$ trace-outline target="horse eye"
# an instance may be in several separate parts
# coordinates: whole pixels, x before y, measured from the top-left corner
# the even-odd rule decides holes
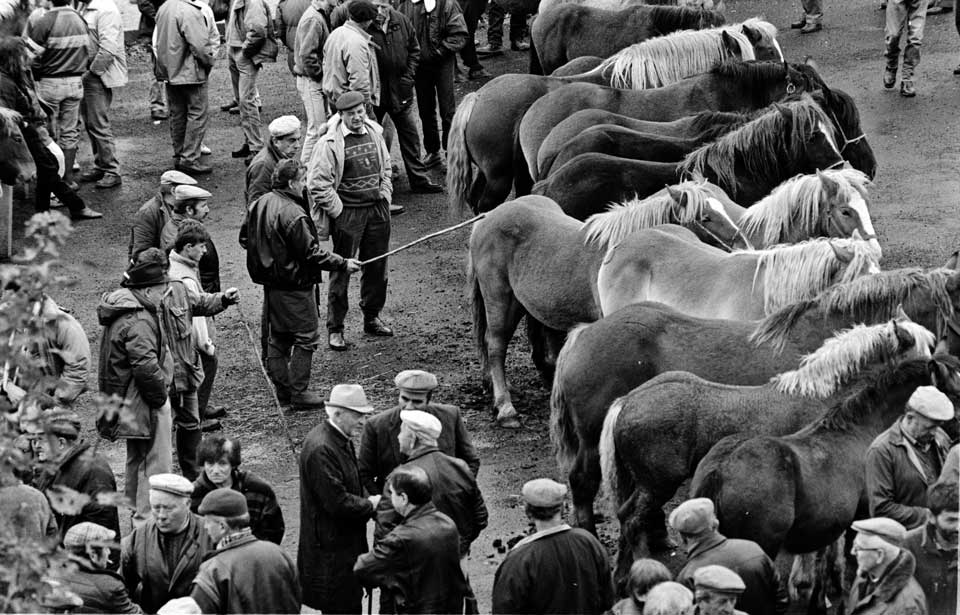
[[[851,215],[851,211],[847,209],[845,209],[841,211],[841,212],[843,216],[850,217]]]
[[[711,217],[709,215],[705,215],[704,217],[704,221],[706,222],[710,222],[711,221]]]

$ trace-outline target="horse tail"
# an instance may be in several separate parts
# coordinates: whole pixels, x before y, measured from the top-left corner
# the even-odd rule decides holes
[[[710,499],[714,504],[716,518],[722,518],[720,507],[721,507],[720,496],[723,484],[719,471],[719,466],[718,462],[713,460],[701,475],[699,467],[694,478],[694,484],[691,485],[690,492],[690,497],[702,497]]]
[[[474,265],[472,256],[468,251],[467,272],[467,286],[471,302],[473,314],[473,333],[475,345],[480,359],[481,371],[485,376],[488,372],[488,351],[485,339],[488,324],[486,316],[485,303],[480,287],[475,266]]]
[[[603,486],[608,496],[608,500],[615,515],[618,509],[618,503],[625,499],[620,497],[621,491],[615,441],[617,423],[625,401],[625,397],[620,397],[612,403],[604,420],[599,445],[599,449]]]
[[[461,216],[467,211],[473,178],[473,171],[472,160],[467,147],[465,131],[474,107],[479,99],[477,92],[472,92],[464,97],[457,109],[452,120],[448,139],[447,158],[447,189],[450,199],[450,211],[456,215]]]
[[[551,412],[550,431],[551,440],[555,448],[555,453],[558,465],[563,474],[567,474],[581,444],[572,420],[572,410],[568,404],[564,387],[565,372],[569,369],[569,362],[579,335],[589,324],[579,324],[569,332],[565,343],[558,355],[556,363],[550,401]]]

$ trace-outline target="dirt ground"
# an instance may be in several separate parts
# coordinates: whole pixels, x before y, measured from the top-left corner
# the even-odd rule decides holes
[[[390,259],[390,289],[384,317],[397,331],[396,338],[369,338],[362,335],[358,310],[350,312],[346,337],[355,344],[344,354],[321,349],[314,358],[314,387],[325,393],[337,382],[361,382],[377,409],[386,409],[397,400],[391,378],[401,369],[425,368],[438,374],[441,384],[438,400],[460,405],[483,460],[479,480],[490,511],[490,526],[475,543],[469,571],[483,610],[489,610],[492,579],[500,557],[491,544],[525,531],[527,524],[517,500],[521,484],[534,477],[559,478],[548,434],[549,394],[531,365],[522,332],[514,342],[508,364],[516,406],[523,414],[523,430],[503,432],[494,425],[471,337],[470,305],[464,292],[467,231],[458,231]],[[910,101],[880,87],[884,17],[875,0],[826,4],[825,31],[804,38],[786,26],[800,13],[799,2],[731,0],[726,13],[729,23],[760,14],[782,28],[780,41],[789,61],[813,55],[828,83],[852,93],[863,115],[863,126],[879,160],[879,173],[871,195],[874,221],[885,252],[884,268],[940,265],[960,243],[957,239],[960,183],[960,123],[956,122],[960,81],[950,73],[960,58],[952,14],[928,18],[923,60],[917,77],[918,97]],[[211,123],[206,142],[215,152],[209,159],[215,171],[200,183],[214,194],[208,225],[219,248],[224,286],[239,286],[244,301],[217,319],[220,372],[212,403],[229,408],[224,431],[242,441],[244,466],[266,478],[277,490],[288,526],[284,546],[295,555],[298,535],[298,471],[296,461],[258,365],[243,320],[256,332],[261,292],[249,280],[236,238],[243,211],[244,166],[228,154],[242,143],[238,118],[216,110],[231,97],[226,63],[222,58],[211,77]],[[125,265],[130,217],[154,192],[160,174],[172,165],[167,125],[150,122],[146,94],[152,78],[143,54],[130,55],[130,84],[115,94],[112,117],[125,181],[120,189],[105,192],[83,187],[82,196],[106,215],[105,220],[80,224],[64,256],[78,284],[55,297],[73,311],[88,333],[96,355],[100,331],[95,312],[98,296],[116,286]],[[398,245],[453,223],[443,195],[412,195],[404,178],[395,189],[395,198],[408,212],[394,220],[392,245]],[[263,70],[260,86],[266,119],[289,113],[304,115],[284,58]],[[286,416],[290,436],[296,445],[322,417],[316,413],[299,413]],[[525,72],[526,55],[511,53],[484,63],[492,73]],[[103,444],[121,485],[123,480],[123,444]],[[614,523],[601,524],[601,537],[612,548],[617,531]],[[472,82],[457,87],[459,97],[483,84]],[[84,165],[91,163],[90,146],[84,145],[79,158]],[[351,300],[358,299],[355,281]]]

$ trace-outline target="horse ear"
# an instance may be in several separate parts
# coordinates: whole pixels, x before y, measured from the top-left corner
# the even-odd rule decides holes
[[[687,203],[687,194],[685,191],[679,190],[673,186],[667,185],[666,189],[671,198],[682,208],[686,207]]]
[[[941,366],[935,357],[928,362],[928,368],[931,385],[935,387],[939,388],[941,379],[941,372],[940,374]]]
[[[722,43],[724,48],[730,51],[739,51],[739,45],[736,40],[732,37],[726,29],[721,31],[721,35]]]
[[[744,24],[741,28],[741,30],[751,43],[755,45],[762,40],[762,33],[757,29],[748,25]]]
[[[826,173],[824,173],[818,168],[816,172],[821,185],[823,194],[829,199],[835,198],[840,192],[840,184]]]
[[[943,267],[953,270],[958,270],[958,261],[960,261],[960,250],[958,250],[953,252]]]
[[[895,321],[899,321],[902,322],[907,321],[911,321],[910,317],[906,313],[903,308],[902,302],[897,307],[895,311]]]
[[[838,243],[834,241],[830,241],[829,244],[838,260],[844,263],[848,263],[853,260],[854,254],[852,248],[845,245],[838,245]]]
[[[916,345],[916,339],[912,334],[903,327],[899,326],[896,320],[891,321],[891,322],[900,347],[902,349],[910,348]]]

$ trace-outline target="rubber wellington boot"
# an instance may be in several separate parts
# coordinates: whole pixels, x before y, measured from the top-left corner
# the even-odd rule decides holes
[[[322,407],[324,403],[323,397],[308,390],[312,365],[313,352],[295,346],[292,351],[292,355],[289,366],[289,377],[291,396],[291,410],[308,410]]]
[[[196,480],[199,474],[197,459],[197,450],[202,440],[202,433],[201,429],[193,429],[191,430],[178,426],[176,430],[176,446],[178,462],[183,476],[192,482]]]
[[[277,397],[281,405],[286,405],[290,403],[291,392],[290,391],[290,381],[287,357],[277,356],[276,357],[268,355],[266,361],[266,367],[269,376],[275,388]]]

